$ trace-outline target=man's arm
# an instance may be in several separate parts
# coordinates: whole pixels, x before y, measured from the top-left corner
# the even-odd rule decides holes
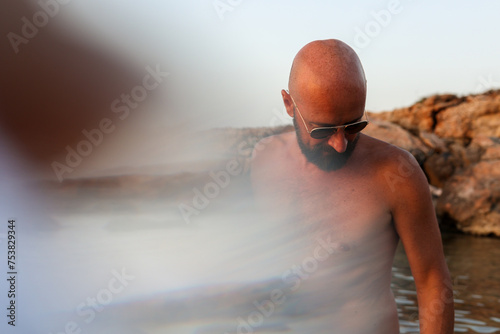
[[[444,334],[453,333],[454,323],[454,310],[452,285],[450,275],[444,257],[441,237],[427,181],[425,176],[415,159],[408,152],[404,151],[397,154],[396,165],[392,164],[390,170],[386,170],[386,182],[390,183],[389,191],[392,204],[392,214],[395,227],[404,246],[416,285],[419,309],[420,334]]]

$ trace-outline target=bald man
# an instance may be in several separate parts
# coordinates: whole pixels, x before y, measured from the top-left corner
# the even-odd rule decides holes
[[[410,264],[417,290],[420,331],[425,334],[453,333],[453,295],[450,277],[444,258],[440,234],[426,179],[415,159],[407,151],[360,133],[368,123],[365,111],[366,79],[360,60],[349,46],[338,40],[312,41],[301,49],[294,59],[289,80],[289,89],[281,92],[286,111],[293,119],[295,131],[281,134],[265,140],[254,150],[251,171],[253,188],[258,201],[273,218],[285,223],[286,228],[300,231],[301,239],[307,241],[319,269],[309,274],[308,284],[296,289],[305,303],[312,303],[310,296],[317,296],[318,301],[315,306],[322,328],[309,329],[309,333],[360,334],[399,334],[397,306],[390,288],[392,263],[398,242],[402,241]],[[324,253],[316,245],[323,245]],[[291,276],[282,278],[291,282]]]

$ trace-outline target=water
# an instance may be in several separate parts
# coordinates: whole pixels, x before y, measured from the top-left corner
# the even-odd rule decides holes
[[[447,262],[453,281],[453,285],[455,305],[455,333],[500,333],[500,240],[496,238],[482,238],[458,234],[444,234],[443,239],[444,250]],[[393,273],[393,291],[396,297],[400,314],[401,333],[418,333],[416,319],[416,300],[415,287],[404,251],[400,245],[395,259]]]
[[[19,320],[21,332],[40,333],[64,333],[75,326],[84,333],[176,333],[216,334],[235,333],[240,318],[249,316],[257,308],[253,302],[266,300],[274,289],[283,291],[290,302],[288,306],[269,315],[254,330],[259,333],[331,333],[323,328],[316,327],[328,314],[315,314],[311,304],[305,307],[300,293],[291,293],[279,277],[293,262],[290,258],[297,247],[290,235],[283,234],[281,227],[272,230],[252,218],[248,206],[228,191],[215,199],[188,224],[179,214],[178,201],[171,198],[146,199],[132,196],[115,196],[113,192],[103,194],[93,191],[80,193],[61,208],[52,211],[45,217],[39,217],[37,223],[48,228],[39,228],[36,232],[20,234],[20,289]],[[456,333],[500,333],[500,239],[475,237],[447,233],[443,238],[446,259],[452,275],[456,312]],[[416,297],[414,282],[401,244],[394,260],[392,286],[398,308],[401,333],[418,333]],[[130,278],[121,283],[114,279],[122,273]]]

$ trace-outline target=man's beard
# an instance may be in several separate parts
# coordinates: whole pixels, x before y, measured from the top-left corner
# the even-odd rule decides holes
[[[325,171],[334,171],[343,167],[347,162],[354,150],[359,137],[358,133],[353,141],[348,141],[346,149],[343,153],[339,153],[326,142],[320,143],[310,148],[301,140],[301,132],[294,117],[293,122],[295,128],[298,144],[302,152],[308,161],[312,163],[322,170]]]

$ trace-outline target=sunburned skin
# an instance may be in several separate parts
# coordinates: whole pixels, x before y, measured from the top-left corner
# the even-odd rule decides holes
[[[324,139],[312,139],[307,132],[318,126],[334,126],[346,124],[363,117],[366,93],[366,81],[359,59],[349,47],[340,41],[331,40],[312,42],[304,47],[295,58],[290,76],[289,91],[281,91],[288,114],[294,118],[295,131],[274,136],[263,140],[254,151],[251,170],[253,191],[262,211],[268,214],[270,224],[279,223],[289,230],[296,231],[296,237],[310,246],[309,253],[313,253],[318,241],[327,242],[332,251],[318,263],[318,268],[303,281],[297,292],[297,302],[315,306],[310,309],[318,318],[318,328],[312,329],[298,323],[289,325],[298,333],[393,334],[399,333],[397,308],[390,288],[392,263],[399,239],[403,242],[416,284],[420,310],[421,334],[453,333],[453,308],[450,278],[444,259],[440,237],[426,179],[414,158],[407,152],[394,146],[363,134],[346,134],[342,130]],[[317,160],[304,155],[310,150],[326,159],[336,159],[341,162],[333,168],[319,168]],[[295,279],[291,275],[283,278],[293,285]],[[305,121],[298,120],[297,107]],[[439,305],[438,311],[430,310],[431,305]]]
[[[399,149],[364,135],[360,135],[357,145],[346,166],[335,172],[318,171],[304,175],[308,163],[301,153],[294,133],[286,133],[275,137],[266,146],[265,151],[255,158],[252,173],[255,194],[276,219],[287,221],[290,227],[302,231],[301,236],[314,248],[318,239],[327,240],[335,250],[320,266],[300,289],[300,295],[317,298],[329,312],[328,323],[336,329],[335,333],[399,333],[398,318],[394,298],[390,289],[392,261],[399,238],[394,228],[385,193],[390,190],[381,170],[379,154],[400,154]]]

